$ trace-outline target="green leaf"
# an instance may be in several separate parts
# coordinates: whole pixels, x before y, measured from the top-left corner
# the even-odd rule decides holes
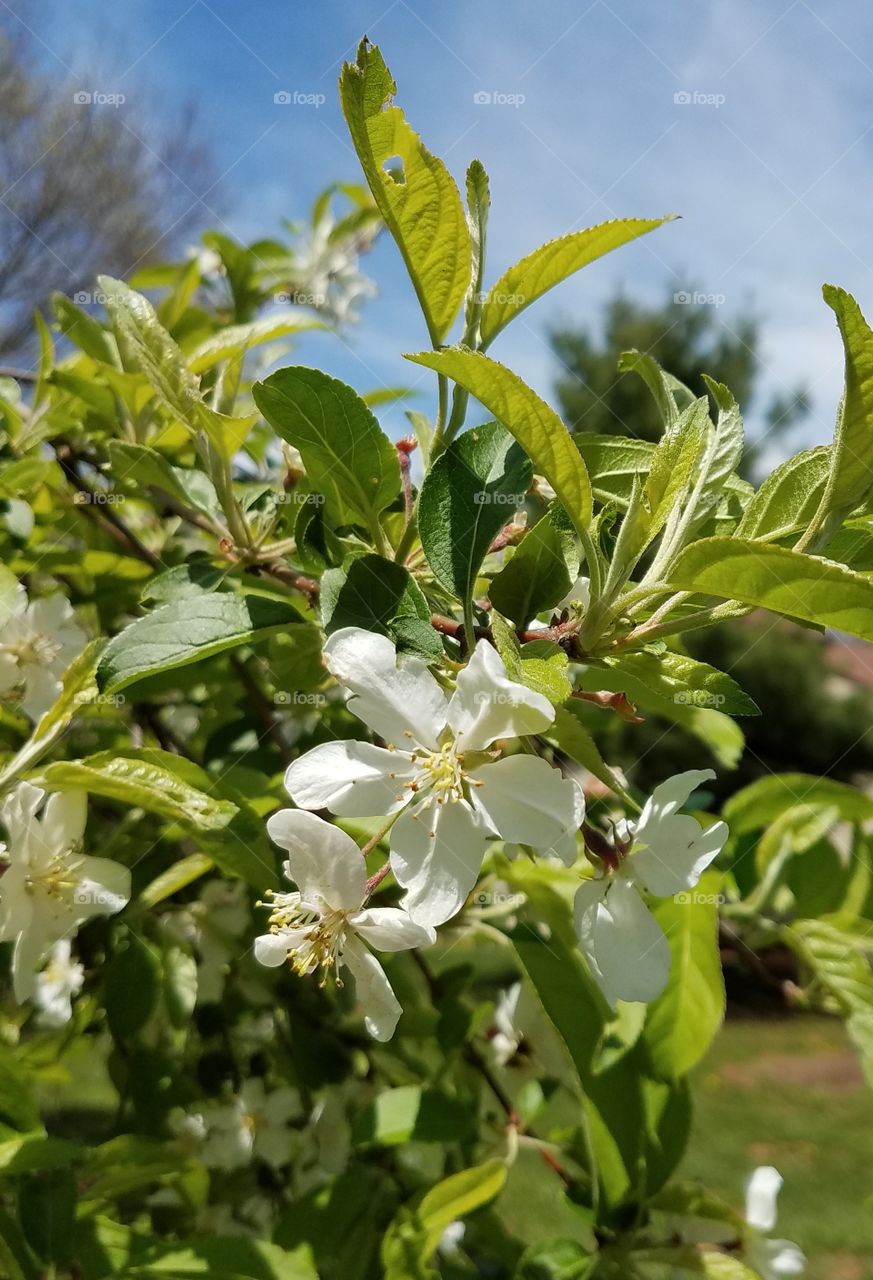
[[[402,1210],[385,1235],[382,1251],[385,1280],[408,1280],[412,1277],[432,1274],[426,1268],[446,1229],[451,1223],[486,1205],[498,1195],[506,1183],[507,1165],[502,1159],[493,1159],[443,1179],[428,1191],[415,1208]]]
[[[873,799],[857,788],[832,779],[799,773],[781,773],[764,777],[743,788],[728,799],[723,808],[723,817],[730,827],[732,835],[736,836],[761,829],[777,819],[787,810],[801,804],[836,808],[841,818],[846,821],[860,823],[873,819]]]
[[[159,996],[160,964],[158,954],[148,943],[131,934],[115,952],[105,972],[105,1006],[110,1029],[115,1039],[124,1041],[133,1036],[145,1026],[157,1008]]]
[[[717,942],[719,896],[721,877],[716,873],[706,873],[696,888],[660,901],[653,906],[653,914],[667,936],[672,956],[672,964],[667,986],[661,995],[649,1006],[643,1036],[656,1074],[665,1079],[677,1079],[686,1075],[706,1053],[723,1020],[725,1008],[725,991]]]
[[[705,539],[686,548],[675,561],[669,572],[671,589],[682,590],[734,600],[787,616],[846,631],[868,640],[873,640],[873,581],[837,563],[817,558],[785,548],[731,537]]]
[[[674,215],[652,219],[632,218],[612,220],[553,240],[541,246],[506,271],[490,290],[483,304],[481,324],[481,345],[484,350],[510,321],[550,289],[596,259],[672,220]]]
[[[617,503],[620,509],[625,509],[629,503],[634,481],[639,475],[647,473],[651,464],[655,446],[647,441],[618,436],[581,432],[574,435],[574,442],[586,465],[595,497],[602,503],[613,501]]]
[[[329,570],[323,575],[320,600],[323,624],[327,635],[344,627],[357,627],[389,636],[402,651],[413,652],[432,661],[443,653],[442,641],[430,624],[431,611],[419,586],[403,566],[374,554],[357,557],[344,569]]]
[[[843,289],[827,284],[823,286],[824,301],[835,311],[845,351],[845,391],[838,417],[832,453],[832,465],[819,515],[821,519],[835,511],[849,512],[863,500],[873,484],[873,334],[854,298]]]
[[[650,517],[646,531],[646,542],[651,541],[660,531],[674,507],[683,498],[690,487],[693,474],[706,446],[709,422],[707,400],[703,396],[687,407],[664,432],[654,452],[643,492]]]
[[[553,727],[545,734],[563,751],[574,760],[582,765],[608,788],[617,794],[621,794],[622,788],[619,781],[604,760],[594,739],[577,714],[576,706],[572,701],[568,706],[557,709]]]
[[[268,315],[245,324],[226,326],[187,352],[187,361],[193,373],[198,374],[224,360],[242,355],[252,347],[297,333],[329,328],[324,322],[298,314]]]
[[[469,283],[471,270],[470,236],[460,194],[444,163],[430,153],[407,122],[400,108],[390,103],[397,89],[378,48],[363,40],[358,48],[356,64],[344,63],[340,79],[340,100],[349,131],[373,197],[402,255],[425,317],[431,342],[436,345],[442,341],[457,315]],[[400,172],[392,171],[392,161],[399,161]]]
[[[510,678],[543,695],[558,708],[570,697],[572,690],[569,672],[569,660],[567,654],[554,642],[546,640],[534,640],[521,646],[511,627],[498,613],[492,612],[491,619],[494,641]]]
[[[597,1259],[573,1239],[554,1239],[533,1244],[526,1249],[519,1260],[515,1280],[584,1280],[592,1274]]]
[[[243,644],[251,644],[294,626],[306,626],[300,615],[290,604],[268,597],[222,592],[203,592],[176,599],[132,623],[109,642],[98,669],[98,682],[104,693],[114,693],[149,675],[182,667]]]
[[[495,535],[511,520],[532,480],[532,467],[523,450],[500,424],[493,422],[472,429],[453,442],[434,464],[422,483],[419,502],[419,532],[423,548],[436,578],[461,601],[471,598],[482,562]]]
[[[218,498],[211,480],[201,471],[173,466],[155,449],[131,442],[113,440],[108,444],[113,482],[121,486],[126,482],[140,487],[149,486],[164,490],[183,504],[211,516],[219,510]]]
[[[743,421],[739,406],[729,388],[704,374],[704,381],[718,409],[714,443],[706,461],[699,516],[712,506],[720,494],[723,485],[736,470],[742,461],[745,439]]]
[[[818,982],[837,1004],[846,1021],[846,1029],[861,1056],[868,1082],[873,1086],[873,975],[865,951],[871,945],[866,935],[860,938],[828,920],[802,920],[784,928],[783,933],[786,941],[809,966]]]
[[[67,338],[88,355],[101,362],[109,364],[118,364],[118,351],[112,335],[92,316],[80,308],[62,293],[53,293],[51,300],[53,309],[61,330]]]
[[[214,864],[213,859],[204,854],[190,854],[156,877],[138,896],[138,905],[146,909],[150,909],[185,888],[211,870]]]
[[[660,697],[680,705],[715,708],[729,715],[759,715],[760,710],[753,700],[745,693],[732,677],[704,663],[674,652],[666,651],[661,653],[639,652],[605,659],[605,664],[614,671],[628,674]]]
[[[127,1268],[125,1275],[132,1277],[153,1277],[157,1280],[185,1280],[189,1277],[213,1277],[217,1280],[319,1280],[308,1248],[304,1246],[290,1252],[263,1240],[229,1236],[205,1239],[190,1243],[158,1247],[147,1259]]]
[[[251,388],[257,406],[281,437],[300,450],[310,483],[326,498],[328,516],[339,525],[359,524],[371,529],[377,517],[398,495],[402,484],[396,451],[369,408],[351,387],[315,369],[294,366],[282,369]]]
[[[736,531],[738,537],[771,541],[798,534],[806,529],[819,507],[831,467],[831,449],[827,446],[819,446],[813,449],[803,451],[781,463],[767,478],[751,499]]]
[[[32,1095],[31,1087],[32,1083],[23,1065],[17,1061],[11,1048],[3,1044],[0,1048],[0,1120],[2,1124],[29,1136],[31,1132],[40,1128],[40,1114]]]
[[[106,305],[123,345],[133,356],[139,369],[154,389],[160,401],[194,433],[203,430],[222,458],[231,459],[244,443],[257,415],[238,418],[222,415],[206,406],[200,393],[198,380],[188,367],[178,346],[161,324],[148,300],[122,282],[107,276],[99,276],[98,282],[106,297]]]
[[[585,465],[567,429],[557,414],[512,371],[483,355],[459,348],[406,356],[410,360],[451,378],[475,397],[511,432],[530,458],[536,471],[545,476],[579,532],[586,532],[592,516],[592,493]]]
[[[43,1171],[38,1177],[26,1178],[20,1188],[18,1200],[19,1219],[25,1238],[37,1257],[46,1262],[63,1264],[70,1261],[76,1209],[77,1185],[72,1170],[61,1168]]]
[[[579,558],[572,524],[560,504],[553,503],[545,515],[527,533],[504,568],[491,579],[488,595],[494,607],[521,627],[542,611],[553,608],[569,593],[579,572]]]
[[[46,767],[40,780],[48,789],[81,789],[131,807],[140,807],[176,824],[196,838],[202,849],[226,874],[239,876],[258,889],[273,880],[276,860],[262,823],[246,800],[226,782],[220,785],[194,763],[158,749],[128,750],[124,753],[105,751],[77,761],[55,761]]]

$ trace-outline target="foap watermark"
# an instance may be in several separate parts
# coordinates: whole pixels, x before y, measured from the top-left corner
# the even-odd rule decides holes
[[[125,104],[127,100],[126,95],[122,93],[108,93],[101,91],[76,91],[72,97],[73,104],[77,106],[109,106],[117,108]]]
[[[473,294],[473,300],[479,304],[484,304],[486,300],[499,305],[503,305],[524,306],[528,300],[526,295],[516,292],[512,293],[508,293],[485,291],[480,291]]]
[[[106,305],[108,302],[108,295],[101,291],[89,291],[79,290],[74,293],[73,298],[74,303],[81,306],[94,305]]]
[[[273,101],[275,105],[286,106],[303,106],[318,109],[326,103],[326,96],[322,93],[296,90],[280,90],[273,94]]]
[[[118,895],[113,893],[108,889],[95,885],[86,886],[81,884],[74,891],[74,905],[93,907],[115,913],[119,908],[119,900]]]
[[[720,907],[725,905],[727,900],[724,894],[718,893],[704,893],[697,890],[686,890],[673,895],[673,901],[679,905],[691,905]]]
[[[473,95],[473,104],[479,106],[509,106],[517,109],[526,102],[526,95],[522,93],[509,93],[497,90],[478,90]]]
[[[78,491],[73,494],[73,504],[78,505],[114,506],[125,502],[125,496],[119,493],[100,491],[85,492]]]
[[[701,689],[688,689],[679,691],[673,695],[673,703],[679,705],[688,705],[700,708],[720,708],[726,701],[725,695]]]
[[[322,308],[327,305],[327,294],[317,292],[284,290],[273,295],[273,303],[280,306],[299,305]]]
[[[123,693],[105,694],[85,689],[78,692],[74,695],[74,702],[78,707],[89,706],[106,706],[114,708],[122,707],[126,702],[126,697]]]
[[[292,488],[288,491],[284,491],[273,495],[273,500],[277,506],[286,505],[310,506],[318,509],[326,504],[326,499],[323,494],[314,492],[300,495]]]
[[[675,105],[686,106],[704,106],[718,109],[726,103],[726,96],[721,93],[711,93],[698,90],[682,90],[673,93],[673,101]]]
[[[478,506],[487,506],[494,505],[511,507],[515,510],[520,504],[521,500],[517,494],[497,491],[476,491],[473,496],[474,504]]]
[[[276,705],[285,706],[321,707],[325,705],[327,700],[324,694],[316,692],[307,692],[295,691],[291,693],[279,690],[274,696],[273,700]]]
[[[512,910],[521,908],[525,903],[525,897],[524,893],[496,890],[477,890],[472,897],[472,904],[480,909],[488,909],[499,908]]]
[[[677,305],[708,306],[718,308],[724,305],[727,297],[721,293],[708,293],[697,290],[679,290],[673,293],[673,302]]]

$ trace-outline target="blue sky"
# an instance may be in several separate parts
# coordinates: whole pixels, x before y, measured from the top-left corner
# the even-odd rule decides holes
[[[718,321],[730,327],[750,303],[763,318],[765,381],[771,391],[806,382],[814,400],[805,440],[829,439],[842,378],[841,351],[832,316],[819,296],[823,280],[845,285],[873,317],[873,8],[852,0],[684,0],[658,6],[644,0],[445,0],[439,5],[412,0],[128,0],[8,1],[43,41],[48,65],[70,64],[87,89],[127,93],[126,118],[135,129],[141,82],[151,87],[170,123],[185,101],[194,100],[226,174],[221,222],[205,209],[203,218],[242,238],[272,233],[281,218],[299,218],[327,181],[359,176],[335,95],[338,69],[364,31],[383,48],[409,120],[460,179],[471,156],[483,159],[493,183],[488,279],[545,239],[615,216],[679,212],[683,219],[594,265],[541,301],[499,339],[492,352],[549,396],[556,371],[544,337],[549,324],[567,318],[589,321],[617,285],[650,302],[691,286],[718,299]],[[427,346],[424,329],[393,247],[386,239],[367,262],[381,290],[345,343],[314,335],[293,358],[321,365],[359,387],[418,382],[421,408],[429,409],[430,387],[398,354]],[[281,89],[326,96],[321,106],[276,106],[272,96]],[[474,95],[483,90],[517,102],[478,106]]]

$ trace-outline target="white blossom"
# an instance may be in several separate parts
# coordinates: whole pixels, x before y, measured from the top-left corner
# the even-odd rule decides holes
[[[753,1269],[765,1280],[780,1280],[784,1277],[799,1276],[805,1273],[806,1257],[798,1246],[790,1241],[766,1238],[776,1225],[777,1215],[777,1198],[784,1181],[776,1168],[770,1166],[763,1166],[756,1168],[747,1183],[745,1217],[750,1229],[745,1242],[745,1258]]]
[[[341,816],[356,817],[399,814],[390,834],[391,865],[396,879],[408,891],[405,904],[413,918],[431,925],[441,924],[459,911],[476,882],[488,839],[495,835],[574,862],[576,855],[576,832],[585,812],[581,788],[539,757],[523,753],[497,759],[496,741],[540,732],[552,722],[555,712],[546,697],[510,679],[500,655],[485,640],[479,642],[468,664],[458,674],[455,691],[449,696],[419,658],[398,658],[389,638],[354,628],[334,632],[325,645],[325,661],[332,674],[350,691],[349,708],[389,745],[382,747],[356,740],[325,743],[302,755],[286,772],[286,786],[295,803],[305,809],[327,808]]]
[[[496,1005],[493,1018],[494,1031],[489,1040],[491,1057],[497,1065],[504,1066],[514,1057],[519,1048],[520,1038],[515,1022],[518,1004],[521,993],[521,983],[516,983],[501,992]]]
[[[729,834],[725,822],[718,822],[704,830],[693,817],[677,813],[696,787],[715,776],[711,770],[694,770],[676,776],[656,787],[636,822],[627,824],[627,841],[631,848],[605,876],[584,881],[576,894],[574,912],[577,935],[592,974],[612,1007],[620,1000],[650,1002],[662,992],[669,976],[671,953],[665,934],[641,897],[642,889],[660,898],[675,895],[696,886],[703,872],[720,852]]]
[[[200,1146],[200,1158],[206,1166],[231,1171],[244,1167],[255,1157],[278,1169],[289,1162],[296,1150],[297,1136],[290,1123],[300,1118],[302,1113],[300,1096],[296,1089],[283,1085],[268,1093],[261,1078],[245,1080],[239,1092],[225,1101],[205,1104],[194,1118],[194,1131],[201,1125],[204,1134]]]
[[[111,860],[83,855],[82,846],[87,813],[87,797],[83,791],[53,792],[46,801],[45,792],[24,781],[0,804],[0,818],[8,833],[7,866],[0,880],[0,941],[15,941],[12,964],[14,995],[19,1002],[33,998],[37,988],[37,969],[54,944],[74,934],[82,923],[96,915],[118,913],[130,898],[130,870]]]
[[[302,976],[321,970],[323,984],[332,972],[339,986],[342,965],[351,972],[368,1032],[378,1040],[390,1040],[402,1010],[380,964],[364,943],[383,951],[401,951],[434,941],[433,930],[413,921],[406,911],[396,908],[366,908],[367,880],[364,858],[355,842],[341,830],[303,810],[281,810],[270,818],[267,825],[271,839],[288,853],[284,874],[298,886],[296,892],[271,895],[270,932],[255,940],[255,955],[262,964],[275,967],[290,959],[294,971]]]
[[[72,1017],[72,999],[80,992],[84,982],[84,967],[72,958],[71,940],[63,938],[52,947],[46,967],[37,975],[34,1002],[38,1011],[38,1023],[48,1029],[58,1029],[66,1025]]]
[[[26,714],[36,722],[54,702],[61,689],[61,677],[70,663],[85,647],[87,637],[76,623],[72,607],[63,595],[59,594],[29,602],[24,587],[18,583],[13,593],[4,592],[0,601],[0,698],[18,702]]]

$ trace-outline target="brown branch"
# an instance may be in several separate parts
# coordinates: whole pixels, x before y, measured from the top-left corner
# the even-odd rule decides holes
[[[109,495],[98,494],[78,472],[79,457],[70,446],[62,442],[52,443],[57,460],[65,477],[71,486],[87,500],[76,504],[88,518],[129,552],[155,569],[164,568],[160,557],[150,550],[111,508],[100,503],[100,499]]]

